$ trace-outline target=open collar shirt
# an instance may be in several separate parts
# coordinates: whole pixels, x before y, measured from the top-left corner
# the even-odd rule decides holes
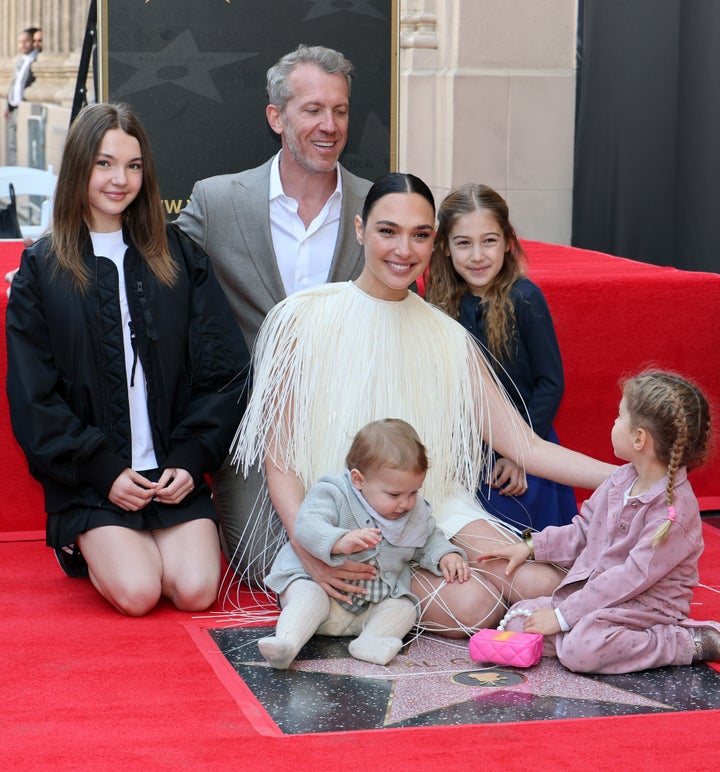
[[[275,254],[285,290],[288,296],[298,291],[327,283],[339,230],[342,202],[342,178],[338,168],[336,188],[319,213],[307,228],[298,214],[298,202],[284,193],[279,170],[280,152],[273,159],[270,174],[269,207],[271,231]]]

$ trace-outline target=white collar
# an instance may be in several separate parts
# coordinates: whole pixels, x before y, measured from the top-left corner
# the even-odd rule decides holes
[[[285,193],[282,184],[279,167],[280,157],[283,151],[281,150],[273,157],[270,169],[269,196],[269,200],[271,201],[282,196],[289,198]],[[342,176],[339,162],[336,166],[337,173],[336,178],[336,188],[329,198],[338,194],[342,197]]]

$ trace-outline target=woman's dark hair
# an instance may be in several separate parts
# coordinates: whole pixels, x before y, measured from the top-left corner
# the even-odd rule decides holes
[[[373,184],[366,197],[361,215],[363,226],[367,224],[368,218],[376,202],[388,194],[397,193],[416,193],[424,197],[432,207],[433,213],[435,212],[435,202],[432,192],[425,182],[413,174],[394,172],[381,177]]]

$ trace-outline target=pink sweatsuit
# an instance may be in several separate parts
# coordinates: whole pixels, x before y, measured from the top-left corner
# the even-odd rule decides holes
[[[684,468],[678,470],[675,487],[676,521],[672,524],[667,540],[655,549],[651,545],[656,530],[668,517],[664,480],[645,493],[624,503],[624,497],[637,475],[633,465],[627,464],[615,471],[582,506],[580,513],[568,526],[546,528],[533,536],[535,559],[568,567],[569,571],[551,597],[543,597],[514,604],[516,609],[558,608],[571,630],[545,637],[545,655],[555,655],[565,667],[575,672],[623,673],[669,665],[683,665],[692,663],[694,651],[691,628],[699,623],[687,619],[694,587],[698,581],[698,561],[703,549],[702,527],[698,504]],[[509,623],[506,629],[523,630],[523,617],[515,617]]]

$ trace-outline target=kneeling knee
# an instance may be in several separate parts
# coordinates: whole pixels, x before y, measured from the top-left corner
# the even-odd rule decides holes
[[[205,581],[191,582],[187,583],[183,582],[176,584],[168,594],[169,598],[172,602],[179,610],[188,611],[204,611],[216,601],[219,587],[219,578],[217,581],[206,579]]]
[[[137,617],[145,615],[154,609],[158,602],[161,596],[159,583],[156,587],[139,587],[127,588],[117,591],[110,595],[105,596],[120,612],[129,616],[133,616]]]

